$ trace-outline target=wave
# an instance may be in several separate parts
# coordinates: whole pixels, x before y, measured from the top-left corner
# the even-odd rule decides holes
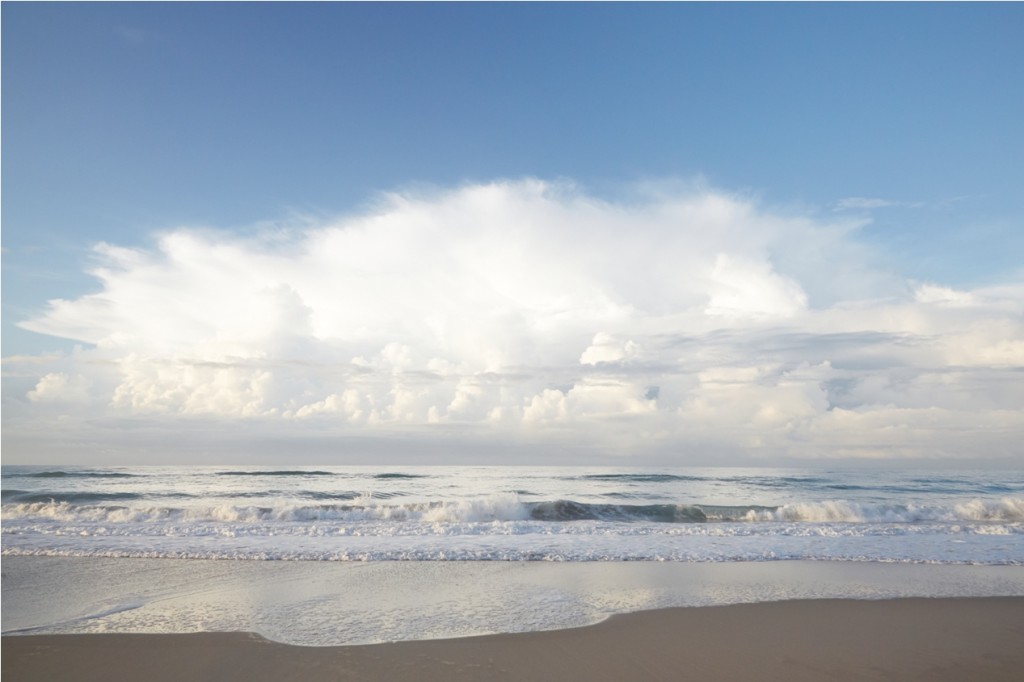
[[[1,495],[4,502],[14,502],[31,504],[40,503],[92,503],[108,501],[124,501],[141,500],[152,496],[139,493],[121,492],[104,493],[100,492],[33,492],[18,490],[4,490]],[[160,495],[162,497],[193,497],[190,495],[173,493]]]
[[[999,555],[982,560],[962,556],[940,557],[911,553],[892,556],[879,551],[850,554],[810,548],[797,548],[782,553],[765,548],[750,549],[738,548],[730,551],[701,549],[695,551],[681,548],[661,549],[631,546],[625,549],[606,545],[596,549],[579,547],[543,548],[505,547],[434,547],[347,549],[217,547],[182,548],[178,547],[143,548],[139,547],[4,547],[0,554],[5,557],[55,557],[254,561],[321,561],[361,563],[390,561],[413,562],[602,562],[679,562],[712,564],[742,562],[821,561],[860,563],[1022,566],[1024,562],[1019,557]]]
[[[573,477],[566,477],[566,480],[618,481],[643,482],[661,482],[684,481],[691,481],[695,482],[713,480],[705,477],[657,473],[618,473],[614,474],[589,474]]]
[[[142,475],[119,472],[71,471],[56,470],[51,471],[35,472],[18,472],[5,474],[5,477],[36,478],[42,478],[46,479],[53,478],[136,478]]]
[[[619,521],[627,522],[640,520],[658,522],[703,522],[708,520],[706,515],[700,507],[692,505],[657,504],[645,505],[590,504],[567,500],[559,500],[551,502],[541,502],[528,505],[530,519],[548,521],[571,521],[586,520]]]
[[[252,471],[229,471],[216,471],[217,476],[265,476],[269,477],[274,476],[280,477],[299,476],[332,476],[339,475],[333,472],[317,470],[287,470],[265,471],[254,470]]]
[[[981,521],[1024,521],[1024,498],[1004,498],[997,502],[974,500],[956,505],[956,512],[966,520]]]
[[[162,499],[199,499],[199,495],[183,492],[135,493],[131,492],[80,492],[58,491],[29,491],[17,489],[2,490],[2,501],[7,502],[27,503],[64,502],[78,504],[84,504],[117,501],[140,501]],[[294,497],[300,499],[330,501],[352,501],[364,498],[374,500],[386,500],[409,495],[402,491],[376,491],[372,492],[344,491],[329,492],[317,491],[306,491],[295,493],[287,493],[276,490],[239,492],[225,495],[224,499],[248,500],[253,499],[279,499],[283,497]]]
[[[935,507],[911,505],[868,505],[838,500],[810,503],[793,503],[774,508],[751,508],[742,519],[747,521],[818,522],[901,523],[930,522],[984,522],[988,521],[1011,522],[1024,522],[1024,498],[1004,498],[1000,500],[974,500],[949,507]]]
[[[283,497],[292,497],[300,499],[321,500],[338,500],[342,501],[358,499],[367,493],[348,490],[331,492],[323,491],[299,491],[266,490],[262,491],[256,491],[234,492],[221,496],[221,498],[234,500],[239,499],[279,499]],[[390,492],[388,493],[372,493],[373,498],[387,499],[407,494],[400,492]]]
[[[715,480],[731,483],[741,483],[755,486],[765,488],[775,489],[780,488],[791,488],[795,486],[814,485],[828,483],[828,479],[808,476],[732,476],[720,478]]]
[[[448,524],[532,521],[551,523],[592,522],[682,524],[735,523],[846,523],[875,524],[1024,522],[1024,498],[1005,498],[1001,500],[973,500],[951,506],[867,505],[838,500],[770,506],[723,506],[688,504],[648,504],[642,505],[591,503],[568,500],[525,502],[512,493],[455,501],[412,502],[401,504],[386,503],[390,493],[335,493],[333,499],[352,504],[315,504],[289,503],[266,506],[225,504],[177,507],[132,505],[104,506],[98,502],[139,500],[139,496],[129,493],[67,495],[65,499],[15,498],[3,504],[3,520],[40,519],[67,522],[134,522],[181,520],[239,523],[298,522],[335,522],[355,524],[378,521]]]
[[[411,479],[428,478],[429,476],[422,474],[413,474],[394,472],[396,473],[386,472],[373,475],[373,478],[378,479]]]

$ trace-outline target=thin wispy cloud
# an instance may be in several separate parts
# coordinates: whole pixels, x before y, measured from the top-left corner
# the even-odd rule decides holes
[[[919,209],[928,207],[930,203],[921,201],[900,201],[880,198],[862,197],[848,197],[839,200],[832,209],[835,211],[868,211],[887,208],[906,208]],[[958,199],[951,199],[934,205],[940,206]]]
[[[852,210],[867,210],[890,207],[900,203],[879,198],[857,197],[848,197],[840,200],[836,203],[835,210],[839,211]]]

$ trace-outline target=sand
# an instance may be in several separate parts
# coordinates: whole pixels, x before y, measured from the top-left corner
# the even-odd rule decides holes
[[[546,680],[590,682],[636,680],[939,680],[1019,680],[1024,672],[1024,597],[869,600],[808,600],[694,608],[676,608],[619,615],[594,626],[565,630],[341,647],[298,647],[277,643],[246,633],[35,635],[2,637],[2,675],[7,682],[91,682],[207,680],[261,682],[348,680]]]

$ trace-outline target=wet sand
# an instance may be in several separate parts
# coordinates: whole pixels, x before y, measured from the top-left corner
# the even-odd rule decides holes
[[[2,637],[2,673],[5,681],[93,682],[206,680],[260,682],[359,680],[546,680],[571,681],[676,680],[1018,680],[1024,667],[1024,597],[880,600],[813,600],[658,610],[619,615],[594,626],[565,630],[339,647],[296,647],[243,633],[38,635]]]

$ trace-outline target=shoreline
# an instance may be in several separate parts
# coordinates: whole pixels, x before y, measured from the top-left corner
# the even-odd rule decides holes
[[[796,600],[994,597],[1024,597],[1024,566],[915,565],[832,562],[784,562],[707,564],[632,562],[555,563],[543,562],[285,562],[39,557],[5,557],[3,563],[3,634],[29,635],[109,633],[253,632],[272,641],[297,645],[329,646],[417,640],[431,640],[504,633],[562,630],[604,622],[610,615],[663,609]]]
[[[811,599],[714,606],[668,608],[613,615],[598,624],[568,629],[375,644],[316,647],[282,644],[250,633],[133,634],[9,635],[2,637],[2,672],[8,679],[88,682],[142,679],[157,682],[185,679],[234,681],[341,680],[557,679],[561,682],[616,680],[806,680],[841,679],[1016,680],[1024,666],[1024,597],[937,597],[889,599]]]
[[[3,634],[176,633],[208,631],[257,633],[273,641],[301,645],[345,645],[566,629],[599,623],[612,614],[685,607],[808,599],[889,599],[911,597],[969,597],[1024,596],[1024,567],[920,565],[826,562],[783,562],[706,564],[631,562],[556,563],[542,562],[284,562],[38,557],[4,557]]]

